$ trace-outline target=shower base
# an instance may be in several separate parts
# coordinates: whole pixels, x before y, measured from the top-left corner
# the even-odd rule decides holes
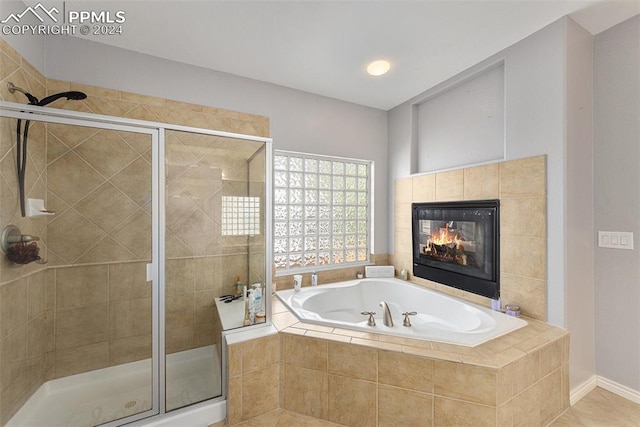
[[[45,426],[52,427],[89,427],[151,409],[151,360],[147,359],[49,381],[43,384],[8,422],[5,427]],[[167,411],[221,395],[221,383],[220,362],[215,345],[195,349],[167,355],[167,377],[166,381],[167,395]]]

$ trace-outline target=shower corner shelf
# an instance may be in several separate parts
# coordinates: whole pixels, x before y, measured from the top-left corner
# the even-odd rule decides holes
[[[49,210],[44,207],[44,199],[36,199],[28,198],[27,203],[26,216],[29,217],[46,216],[50,216],[55,215],[55,212]]]

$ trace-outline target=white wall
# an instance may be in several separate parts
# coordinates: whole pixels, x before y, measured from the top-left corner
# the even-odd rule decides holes
[[[565,217],[564,202],[565,190],[563,185],[564,179],[564,142],[565,136],[564,117],[565,95],[564,77],[565,69],[565,42],[566,20],[562,19],[505,50],[505,66],[506,156],[507,160],[547,154],[547,295],[548,321],[555,325],[566,327],[565,297],[566,269],[564,261],[564,225]]]
[[[596,229],[606,231],[632,231],[634,235],[634,251],[595,248],[596,330],[596,366],[598,375],[640,392],[640,238],[640,116],[640,16],[638,15],[594,37],[594,83],[595,199],[594,209]]]
[[[57,36],[46,39],[46,77],[52,78],[238,111],[270,117],[272,139],[276,149],[281,149],[373,160],[375,164],[375,199],[383,202],[375,204],[375,218],[373,253],[387,253],[387,215],[385,201],[387,197],[387,112],[271,84],[162,59],[72,37]]]
[[[476,76],[468,81],[464,81],[460,85],[433,96],[417,106],[417,126],[418,172],[438,169],[459,167],[468,164],[499,160],[504,159],[504,66],[498,66]],[[482,146],[482,150],[467,150],[470,140],[477,146]]]
[[[575,280],[582,277],[575,263],[568,263],[569,233],[566,228],[568,212],[580,215],[580,208],[587,200],[583,196],[567,197],[567,174],[574,169],[582,171],[592,162],[588,157],[577,158],[569,170],[566,157],[568,126],[573,125],[584,125],[583,116],[569,118],[566,112],[569,104],[583,100],[578,97],[568,100],[567,78],[581,78],[579,85],[589,80],[590,70],[583,74],[577,66],[568,70],[567,39],[574,37],[579,40],[584,31],[567,18],[563,18],[464,72],[417,96],[389,112],[389,181],[415,173],[416,139],[411,130],[415,128],[413,108],[423,100],[504,60],[505,75],[505,160],[547,154],[547,232],[548,322],[563,327],[569,327],[568,319],[575,317],[567,311],[583,303],[589,306],[593,299],[593,285]],[[592,327],[572,326],[571,352],[581,356],[571,360],[571,386],[575,387],[588,379],[594,372],[594,350],[585,343],[593,343],[593,312],[582,315],[582,321]],[[571,61],[578,63],[588,55],[588,45],[583,42],[572,48],[581,50]],[[466,150],[478,152],[484,149],[470,141]],[[584,136],[579,134],[571,139],[577,145]],[[587,230],[579,233],[581,241],[592,232]],[[593,271],[587,260],[579,268]],[[589,222],[590,209],[579,222]],[[392,228],[388,240],[393,248]],[[568,304],[568,293],[575,299]],[[388,215],[393,222],[393,207]]]
[[[587,31],[571,20],[568,19],[566,51],[566,132],[565,155],[565,204],[566,214],[564,223],[565,239],[566,289],[566,326],[571,332],[571,347],[570,360],[572,387],[576,387],[592,378],[595,372],[595,330],[594,307],[595,290],[594,275],[594,257],[593,170],[593,36]]]

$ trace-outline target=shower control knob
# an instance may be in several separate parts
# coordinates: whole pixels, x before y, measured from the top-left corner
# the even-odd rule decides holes
[[[360,313],[363,315],[368,315],[369,317],[367,323],[368,326],[376,326],[375,320],[374,315],[375,317],[376,312],[370,311],[364,311]]]
[[[402,313],[403,317],[404,315],[403,326],[409,327],[412,326],[410,320],[409,316],[412,316],[417,314],[417,312],[413,311],[411,312],[406,312]]]

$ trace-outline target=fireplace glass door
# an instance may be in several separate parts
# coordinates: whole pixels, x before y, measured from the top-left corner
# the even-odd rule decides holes
[[[414,275],[458,288],[490,297],[495,297],[499,293],[498,273],[499,262],[498,215],[499,202],[495,200],[483,201],[432,203],[414,203],[412,207],[413,211],[413,241]]]

